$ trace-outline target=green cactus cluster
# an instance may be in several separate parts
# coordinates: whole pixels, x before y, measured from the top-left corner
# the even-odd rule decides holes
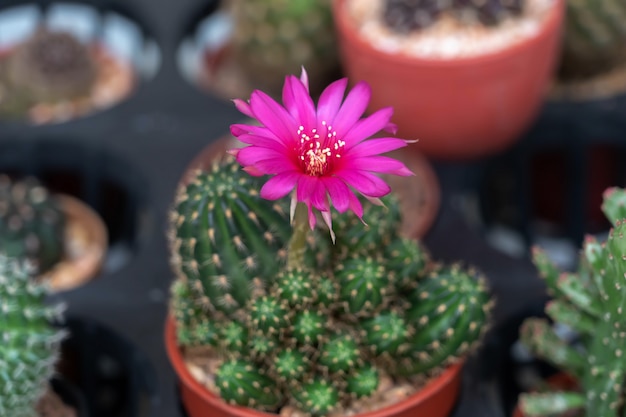
[[[339,67],[336,41],[334,31],[330,4],[332,0],[248,0],[244,2],[239,0],[232,0],[226,5],[233,17],[234,28],[233,45],[234,55],[240,69],[245,72],[255,86],[263,89],[272,95],[280,97],[285,75],[299,73],[302,66],[306,67],[312,83],[311,91],[320,93],[324,84]]]
[[[50,321],[60,319],[63,311],[62,305],[47,306],[43,303],[48,291],[44,286],[35,282],[31,269],[24,263],[0,254],[0,341],[0,412],[0,416],[23,417],[32,417],[36,415],[35,410],[36,403],[46,390],[49,378],[53,375],[55,363],[59,354],[60,344],[66,333],[51,326]]]
[[[20,181],[12,181],[7,175],[0,175],[0,248],[9,257],[26,259],[33,267],[37,273],[43,273],[61,260],[64,252],[65,216],[58,202],[40,183],[31,177]]]
[[[548,361],[575,379],[580,387],[578,391],[557,391],[523,394],[520,398],[520,406],[528,417],[560,415],[570,410],[581,410],[586,417],[612,417],[623,416],[623,405],[626,398],[626,362],[623,357],[626,346],[626,281],[626,190],[613,188],[606,191],[602,208],[606,216],[613,225],[606,241],[602,243],[591,237],[586,238],[582,248],[578,271],[574,273],[561,272],[551,263],[541,249],[533,248],[533,260],[553,299],[546,306],[545,310],[551,321],[567,326],[579,334],[576,344],[569,343],[561,338],[547,319],[532,318],[525,321],[520,331],[522,342],[537,356]]]
[[[2,62],[0,69],[0,113],[16,117],[23,116],[27,110],[37,103],[55,103],[85,97],[89,95],[96,79],[96,66],[88,47],[84,45],[70,33],[41,28],[35,32],[31,38],[16,47]]]
[[[624,22],[626,18],[626,2],[622,0],[567,0],[567,4],[560,71],[560,77],[566,80],[587,78],[607,72],[620,65],[626,64],[626,26]]]
[[[216,386],[225,402],[273,412],[289,404],[313,416],[323,416],[343,408],[353,399],[370,396],[377,391],[381,372],[399,378],[415,376],[430,377],[466,355],[478,344],[487,327],[492,303],[483,278],[473,269],[435,264],[419,242],[401,236],[399,202],[393,197],[383,198],[384,207],[363,201],[367,226],[345,214],[336,216],[334,224],[337,240],[324,264],[305,253],[303,265],[287,266],[283,257],[291,230],[285,208],[258,197],[259,179],[246,174],[230,156],[215,163],[211,170],[197,173],[188,184],[180,187],[171,217],[172,263],[178,276],[172,286],[171,312],[176,321],[179,346],[209,345],[225,359],[216,374]],[[331,241],[327,231],[320,230],[316,238]],[[318,251],[319,247],[307,246],[306,251]]]

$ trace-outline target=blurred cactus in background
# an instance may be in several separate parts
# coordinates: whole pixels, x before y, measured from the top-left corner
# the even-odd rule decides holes
[[[547,258],[544,252],[535,247],[533,255],[534,262],[554,299],[547,304],[545,309],[548,316],[556,323],[567,326],[579,335],[575,344],[569,344],[558,335],[554,328],[547,320],[534,318],[526,320],[521,329],[522,342],[537,356],[546,360],[575,379],[580,391],[559,391],[523,394],[520,400],[521,406],[526,416],[546,416],[561,415],[570,410],[584,410],[585,417],[615,417],[623,415],[626,381],[626,362],[623,357],[626,346],[626,332],[623,328],[626,321],[626,190],[613,188],[606,191],[604,197],[603,210],[613,226],[606,241],[601,243],[590,237],[586,239],[582,251],[578,273],[561,273]]]
[[[48,190],[32,178],[14,182],[4,175],[0,175],[0,251],[13,258],[23,259],[29,262],[37,273],[43,273],[61,260],[64,253],[65,216],[57,200],[49,194]]]
[[[33,36],[10,51],[0,63],[0,112],[10,116],[22,116],[32,106],[39,103],[56,103],[88,96],[96,80],[96,65],[87,46],[83,44],[71,34],[41,28],[35,32]]]
[[[285,74],[298,73],[303,65],[311,76],[311,91],[318,94],[339,70],[339,62],[330,6],[331,0],[230,0],[226,6],[232,14],[234,22],[233,47],[235,58],[241,70],[245,72],[254,86],[275,97],[280,96]]]

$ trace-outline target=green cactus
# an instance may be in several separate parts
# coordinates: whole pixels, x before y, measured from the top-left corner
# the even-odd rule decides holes
[[[414,335],[409,338],[406,353],[402,354],[395,365],[394,373],[405,375],[434,372],[440,368],[456,361],[460,357],[466,355],[481,338],[487,329],[490,312],[493,305],[483,277],[473,270],[463,270],[457,264],[450,267],[439,267],[429,274],[408,297],[410,306],[405,313],[405,320],[416,327]]]
[[[626,398],[626,362],[623,358],[626,345],[626,333],[622,329],[626,316],[626,287],[623,283],[626,272],[626,229],[624,203],[625,190],[621,189],[610,189],[605,193],[603,209],[607,217],[614,225],[603,245],[589,237],[584,243],[579,271],[575,274],[565,273],[556,280],[554,271],[547,275],[546,284],[555,298],[546,307],[546,312],[555,322],[567,325],[581,334],[577,345],[573,346],[558,336],[548,321],[534,318],[526,320],[520,331],[522,342],[536,355],[546,360],[577,379],[580,390],[575,392],[562,391],[532,394],[523,394],[520,398],[521,408],[530,416],[547,416],[573,410],[583,410],[587,417],[615,417],[624,415],[620,410]],[[542,270],[557,270],[543,259],[539,265]]]
[[[226,163],[209,174],[199,174],[179,197],[178,208],[171,220],[175,224],[174,249],[180,276],[172,287],[172,312],[178,326],[190,328],[179,332],[179,343],[186,347],[188,339],[195,343],[203,337],[224,358],[217,373],[216,384],[224,401],[274,412],[289,404],[312,416],[320,417],[341,409],[352,400],[372,395],[379,388],[379,375],[383,372],[394,377],[421,374],[428,377],[471,351],[484,333],[492,304],[482,279],[476,272],[458,267],[434,267],[425,249],[418,243],[399,236],[400,212],[398,199],[385,197],[383,207],[364,201],[364,220],[371,224],[364,233],[361,221],[349,221],[342,215],[337,223],[337,247],[330,247],[335,253],[317,266],[309,263],[311,251],[319,247],[308,242],[309,252],[298,260],[305,265],[289,265],[276,261],[284,245],[255,245],[258,239],[245,244],[246,252],[238,258],[238,265],[245,265],[247,257],[259,250],[257,256],[270,262],[268,274],[244,274],[227,289],[235,296],[235,282],[246,290],[239,308],[215,309],[214,295],[206,290],[209,277],[230,274],[226,271],[208,273],[200,267],[214,266],[207,259],[222,258],[223,246],[210,242],[231,242],[233,236],[243,236],[233,230],[245,230],[251,234],[278,230],[277,222],[284,222],[283,212],[273,212],[271,204],[256,201],[256,190],[233,163]],[[252,225],[234,218],[253,211],[257,214]],[[209,218],[215,224],[226,223],[219,238],[217,228],[208,226]],[[323,234],[313,230],[300,244],[312,236],[319,238]],[[202,319],[213,321],[213,327],[207,327]],[[259,285],[250,276],[263,278]],[[244,203],[230,203],[235,197]],[[327,231],[322,236],[330,241]]]
[[[234,158],[228,156],[214,164],[210,172],[198,171],[188,185],[180,188],[172,215],[172,229],[170,235],[172,250],[172,263],[179,276],[190,281],[190,287],[197,291],[195,308],[201,311],[214,310],[230,313],[244,307],[255,291],[261,291],[268,285],[267,281],[274,278],[285,258],[282,251],[290,236],[290,225],[284,207],[261,198],[258,193],[262,183],[242,170]]]
[[[61,318],[63,309],[61,305],[45,306],[44,301],[48,291],[45,286],[35,283],[33,274],[26,266],[4,255],[0,255],[0,328],[0,401],[0,416],[23,417],[34,417],[36,403],[46,390],[48,381],[54,372],[54,368],[60,349],[60,344],[66,333],[51,326],[50,321]]]
[[[277,393],[274,381],[263,372],[261,368],[252,363],[241,360],[234,359],[226,362],[221,365],[216,374],[215,382],[220,392],[221,397],[226,401],[232,404],[254,407],[263,410],[271,410],[276,407],[281,403],[282,399]]]
[[[619,0],[568,0],[567,4],[561,62],[559,73],[560,77],[566,80],[591,77],[609,71],[619,65],[626,63],[626,30],[624,24],[626,17],[626,2]]]
[[[89,96],[96,79],[96,66],[89,49],[69,33],[49,30],[41,28],[33,36],[9,54],[3,68],[0,72],[0,83],[6,91],[6,100],[0,100],[0,109],[7,113],[17,116],[22,115],[33,105],[40,103],[54,103]]]
[[[251,0],[244,2],[232,0],[227,5],[232,15],[234,23],[233,47],[235,59],[254,85],[279,98],[285,74],[299,73],[302,66],[306,68],[311,81],[311,90],[318,93],[339,67],[337,49],[330,7],[330,0]]]
[[[358,398],[370,396],[375,392],[379,385],[379,373],[377,368],[371,365],[364,365],[363,367],[353,370],[347,379],[347,385],[346,390],[349,395]]]
[[[13,182],[6,176],[0,174],[0,246],[5,254],[10,257],[26,259],[34,268],[36,273],[42,273],[48,270],[62,259],[64,252],[64,236],[66,219],[58,201],[42,186],[35,179],[30,178],[17,182]]]
[[[339,298],[347,314],[360,317],[372,315],[386,307],[389,303],[393,294],[394,286],[391,279],[392,275],[386,270],[384,261],[379,258],[367,257],[349,259],[336,266],[336,278],[340,288]]]
[[[337,240],[334,251],[339,263],[348,257],[373,255],[380,252],[380,248],[391,244],[397,236],[401,222],[400,207],[399,202],[395,196],[391,194],[381,199],[382,205],[373,204],[362,198],[361,202],[364,208],[363,219],[367,226],[363,225],[359,219],[351,213],[344,213],[336,217],[333,226],[337,235]]]
[[[300,387],[293,390],[293,397],[298,405],[301,409],[315,417],[327,415],[339,407],[340,395],[339,391],[331,383],[324,379],[318,377],[313,380],[304,384]]]
[[[345,333],[341,333],[334,336],[320,348],[320,365],[332,373],[347,373],[354,368],[361,364],[363,360],[362,356],[362,352],[357,341],[352,335]]]

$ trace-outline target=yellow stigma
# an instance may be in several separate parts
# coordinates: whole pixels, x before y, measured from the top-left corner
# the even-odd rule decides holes
[[[345,146],[345,142],[337,139],[336,134],[331,127],[323,120],[322,125],[326,128],[327,134],[321,136],[316,129],[312,129],[311,132],[306,132],[303,126],[299,127],[297,134],[300,139],[299,158],[305,173],[311,176],[322,176],[326,174],[332,164],[333,158],[341,158],[341,149]]]

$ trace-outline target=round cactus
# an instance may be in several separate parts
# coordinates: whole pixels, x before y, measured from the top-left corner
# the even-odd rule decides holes
[[[34,178],[29,178],[22,181],[13,182],[6,176],[0,174],[0,246],[5,254],[10,257],[24,259],[34,267],[34,273],[40,273],[44,272],[63,259],[64,250],[65,216],[57,200],[42,186]]]
[[[291,308],[303,308],[311,304],[315,295],[310,273],[303,269],[299,268],[281,272],[277,277],[270,293],[275,295],[278,299],[284,302]]]
[[[320,365],[326,368],[332,373],[346,373],[361,363],[363,359],[360,347],[354,337],[348,334],[341,333],[334,336],[320,348]]]
[[[340,288],[339,297],[347,313],[358,317],[365,316],[370,316],[381,310],[388,304],[393,291],[393,284],[391,281],[389,272],[385,268],[383,260],[379,258],[367,257],[347,259],[336,267],[336,277]]]
[[[254,364],[240,359],[235,359],[224,362],[217,371],[215,382],[223,399],[232,404],[253,407],[264,410],[272,410],[276,408],[282,400],[275,387],[275,382],[269,377],[258,367]]]
[[[272,296],[263,296],[252,301],[249,308],[248,321],[249,329],[259,334],[277,335],[282,334],[287,326],[289,325],[288,310],[285,304],[280,300]]]
[[[96,80],[96,66],[88,47],[84,45],[70,33],[43,29],[38,31],[28,40],[19,46],[8,57],[6,72],[7,82],[13,93],[24,98],[25,102],[33,104],[41,102],[56,102],[88,96]]]
[[[295,381],[299,381],[311,371],[311,364],[309,359],[304,353],[290,348],[288,348],[278,353],[271,359],[271,368],[270,372],[275,376],[276,380],[283,383],[288,382],[294,383]]]
[[[372,352],[377,355],[385,354],[392,356],[396,355],[402,348],[406,348],[409,338],[414,332],[413,327],[408,325],[402,315],[396,312],[384,312],[374,317],[366,320],[362,324],[362,333],[365,345],[368,345]]]
[[[412,239],[402,238],[398,237],[391,242],[391,244],[385,247],[385,265],[387,270],[391,271],[394,275],[394,281],[399,292],[412,289],[418,285],[418,281],[427,274],[430,261],[430,257],[427,251],[419,242]]]
[[[325,416],[338,408],[340,397],[339,391],[328,381],[318,377],[292,390],[293,396],[296,402],[301,409],[315,417]]]
[[[370,396],[377,390],[379,383],[379,372],[373,365],[365,365],[361,367],[351,371],[350,375],[347,378],[347,385],[346,392],[352,396],[358,398]]]
[[[61,305],[47,306],[43,302],[48,292],[44,286],[35,283],[32,273],[26,266],[0,254],[0,329],[0,402],[0,416],[29,417],[35,415],[34,409],[37,401],[47,388],[48,380],[53,374],[61,343],[66,333],[51,326],[49,321],[61,318],[62,310]]]
[[[328,316],[318,311],[304,310],[304,311],[297,313],[293,321],[292,334],[293,338],[302,346],[310,346],[320,342],[324,339],[328,325]]]

